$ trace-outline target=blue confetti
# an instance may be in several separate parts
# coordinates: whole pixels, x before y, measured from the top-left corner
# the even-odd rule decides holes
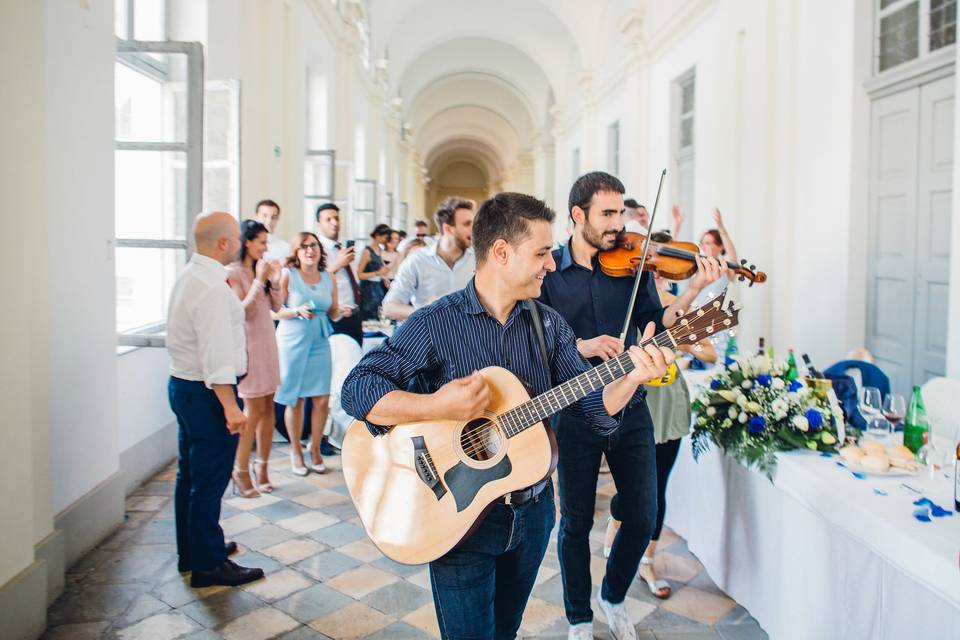
[[[820,456],[823,457],[830,458],[833,454],[830,452],[825,451],[820,453]]]
[[[930,522],[931,520],[929,514],[929,508],[925,507],[920,507],[915,509],[913,513],[913,517],[917,520],[921,522]]]
[[[933,517],[947,517],[952,516],[952,511],[943,508],[933,502],[928,498],[922,497],[912,503],[916,506],[923,506],[928,507],[930,512]]]
[[[839,461],[836,461],[835,463],[838,467],[845,468],[846,468],[846,465],[843,463]]]
[[[851,472],[852,476],[856,478],[862,480],[866,478],[865,474],[861,472]]]
[[[873,489],[874,494],[881,496],[886,496],[889,494],[888,493],[880,489],[876,488]]]

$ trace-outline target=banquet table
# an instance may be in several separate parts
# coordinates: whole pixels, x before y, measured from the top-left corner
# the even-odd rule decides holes
[[[903,638],[960,639],[960,514],[953,512],[953,466],[951,462],[934,478],[924,470],[915,476],[858,478],[839,463],[839,456],[806,451],[781,453],[772,483],[763,473],[747,468],[713,446],[698,461],[693,458],[690,437],[685,438],[668,487],[666,523],[687,540],[690,550],[699,558],[716,584],[750,612],[773,639],[884,639]],[[923,495],[953,514],[921,522],[914,518],[914,501]]]

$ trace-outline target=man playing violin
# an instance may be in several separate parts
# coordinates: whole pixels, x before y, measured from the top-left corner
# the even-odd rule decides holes
[[[621,414],[620,428],[605,435],[586,428],[581,417],[564,410],[554,422],[559,451],[558,473],[561,514],[558,548],[570,638],[592,639],[591,583],[589,533],[592,527],[601,455],[605,455],[619,494],[621,526],[613,544],[598,598],[614,637],[620,640],[637,637],[624,603],[625,595],[637,572],[640,560],[653,532],[656,513],[656,472],[653,427],[642,389],[637,391]],[[567,204],[575,227],[568,243],[552,252],[557,268],[546,274],[539,300],[555,309],[569,323],[577,337],[577,350],[594,365],[622,353],[625,345],[619,337],[626,319],[634,278],[609,276],[599,268],[598,253],[613,248],[624,228],[624,186],[618,178],[600,171],[581,176],[572,186]],[[666,308],[661,305],[652,276],[644,272],[626,336],[626,345],[636,344],[638,327],[654,324],[658,333],[682,316],[702,288],[726,275],[726,265],[713,258],[696,256],[697,271],[688,288]]]
[[[477,268],[475,277],[464,288],[415,311],[394,335],[364,357],[343,383],[342,402],[347,413],[364,420],[371,431],[382,434],[388,425],[440,419],[469,420],[479,416],[490,400],[489,389],[477,370],[490,366],[505,367],[539,394],[590,369],[578,352],[573,331],[556,311],[532,301],[539,296],[544,277],[555,269],[550,225],[555,215],[542,201],[522,194],[500,193],[483,204],[474,219],[473,234]],[[515,638],[555,521],[552,481],[548,478],[528,488],[511,493],[495,503],[473,533],[457,547],[428,566],[437,616],[442,638]],[[663,375],[674,356],[670,350],[650,346],[630,348],[630,356],[637,368],[616,382],[590,394],[570,407],[582,428],[601,438],[617,430],[620,411],[634,396],[639,385]],[[543,365],[527,300],[540,310],[549,371]],[[421,394],[405,391],[409,382],[418,375],[429,392]],[[653,336],[653,324],[646,327],[644,340]]]

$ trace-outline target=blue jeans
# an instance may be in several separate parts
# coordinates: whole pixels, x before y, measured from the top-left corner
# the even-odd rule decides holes
[[[187,381],[171,377],[168,384],[168,398],[179,425],[178,437],[179,457],[175,493],[175,511],[177,547],[180,563],[194,570],[211,570],[226,561],[224,534],[219,524],[221,500],[231,475],[239,436],[228,433],[222,406],[215,394],[201,382]]]
[[[432,589],[441,635],[444,640],[498,640],[515,638],[555,521],[555,508],[552,483],[533,499],[521,505],[505,505],[501,503],[492,507],[477,530],[461,545],[429,565]]]
[[[561,523],[558,538],[558,549],[564,593],[564,602],[568,623],[575,624],[591,621],[594,617],[590,605],[591,589],[589,533],[592,529],[601,454],[605,454],[616,486],[622,521],[607,562],[602,588],[602,597],[613,604],[622,602],[637,572],[641,558],[653,532],[657,510],[657,483],[655,447],[651,417],[645,403],[626,409],[620,429],[611,436],[600,436],[592,432],[584,422],[563,412],[557,420],[556,430],[559,452],[558,468]]]

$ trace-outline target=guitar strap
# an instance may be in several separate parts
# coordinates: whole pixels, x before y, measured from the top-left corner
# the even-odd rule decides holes
[[[549,386],[553,387],[552,377],[550,371],[550,366],[548,358],[548,352],[544,335],[544,330],[539,310],[536,301],[531,299],[526,302],[531,315],[532,322],[537,340],[542,362],[548,379]]]

